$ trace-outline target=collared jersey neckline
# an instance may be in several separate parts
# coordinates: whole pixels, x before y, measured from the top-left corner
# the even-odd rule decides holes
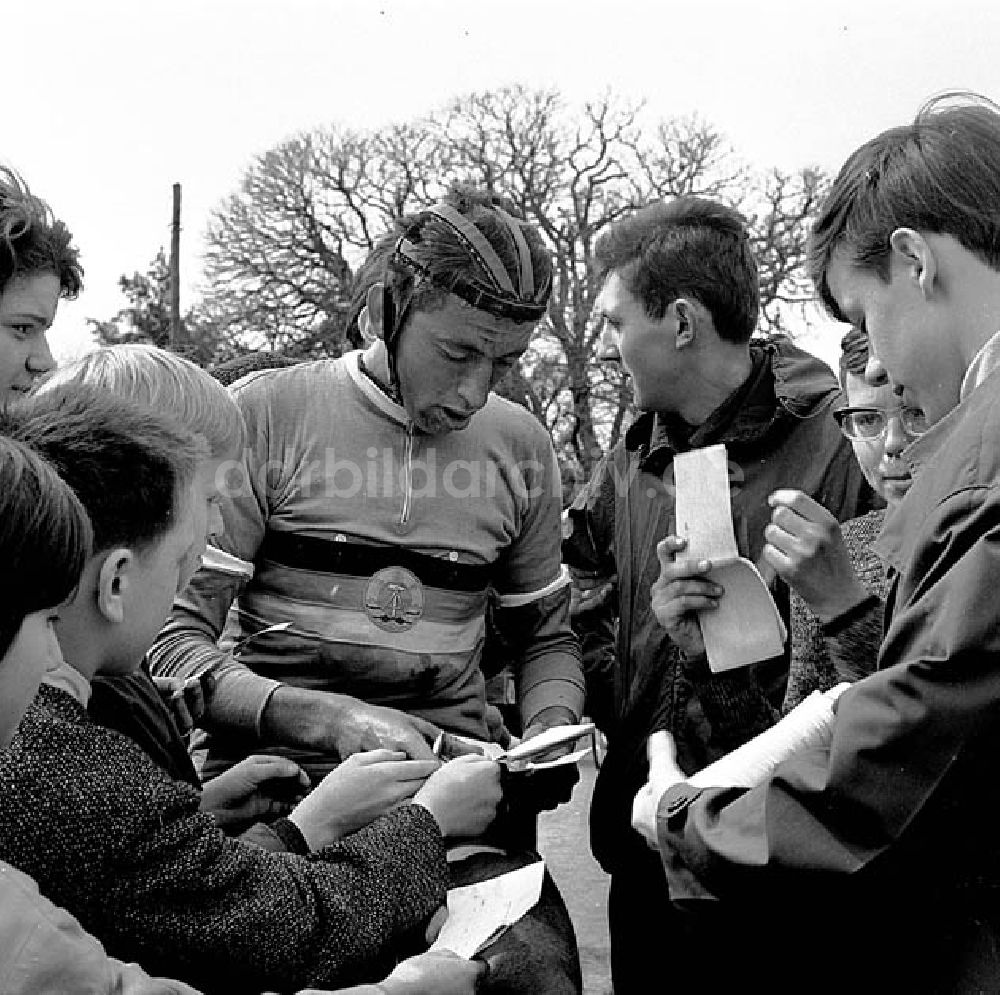
[[[63,660],[60,664],[46,673],[43,679],[43,683],[62,691],[69,695],[84,708],[88,706],[91,695],[91,685],[87,678],[69,664]]]

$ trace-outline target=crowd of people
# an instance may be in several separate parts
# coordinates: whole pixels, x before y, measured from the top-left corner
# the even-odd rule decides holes
[[[469,744],[528,740],[589,716],[607,739],[590,810],[591,847],[609,877],[610,963],[615,995],[650,991],[651,977],[679,987],[976,992],[1000,988],[1000,854],[988,819],[1000,715],[1000,416],[993,396],[1000,379],[1000,109],[973,94],[938,101],[854,151],[834,181],[809,235],[809,271],[825,309],[847,325],[838,375],[783,335],[759,336],[759,275],[746,220],[726,205],[695,196],[648,205],[612,224],[597,241],[594,264],[606,352],[630,374],[638,415],[566,510],[553,442],[533,415],[494,392],[544,321],[555,274],[541,234],[500,194],[459,185],[432,207],[401,218],[377,243],[355,276],[350,331],[363,346],[336,359],[289,363],[258,357],[236,382],[153,345],[104,346],[57,370],[45,338],[62,300],[79,294],[84,273],[70,231],[13,171],[0,171],[0,983],[3,993],[307,993],[583,992],[579,953],[565,901],[548,873],[536,908],[471,959],[431,944],[446,917],[447,889],[537,861],[536,817],[568,800],[579,775],[573,762],[515,773]],[[707,560],[690,557],[675,518],[674,456],[724,443],[738,552],[759,566],[789,632],[781,655],[720,673],[709,666],[700,621],[725,595]],[[845,683],[826,743],[796,751],[754,786],[696,787],[688,778],[781,720],[811,693]],[[511,674],[515,700],[497,703],[489,689],[498,668]],[[668,745],[651,763],[651,738]]]

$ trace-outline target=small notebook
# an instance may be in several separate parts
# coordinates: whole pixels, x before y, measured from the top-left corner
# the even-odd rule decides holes
[[[709,577],[725,589],[716,609],[699,613],[699,619],[710,670],[720,672],[781,655],[788,634],[768,587],[754,564],[739,554],[733,527],[727,456],[725,445],[715,445],[677,455],[674,460],[676,533],[687,540],[687,548],[680,554],[686,558],[711,560],[713,565]]]
[[[814,691],[802,701],[776,724],[687,779],[691,785],[701,788],[733,786],[751,788],[765,780],[781,762],[798,752],[811,747],[824,746],[830,743],[835,719],[833,706],[837,699],[851,684],[844,682],[824,692]]]

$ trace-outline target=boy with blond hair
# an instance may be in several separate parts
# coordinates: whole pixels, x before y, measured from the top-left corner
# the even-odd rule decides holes
[[[253,821],[285,815],[309,787],[309,779],[297,764],[284,757],[254,755],[203,785],[191,759],[186,737],[203,710],[204,687],[211,679],[208,675],[184,681],[174,678],[151,678],[145,665],[136,673],[95,677],[88,712],[96,722],[129,736],[170,775],[202,789],[202,809],[211,813],[226,832],[250,831],[252,841],[270,848],[278,845],[264,825]],[[232,395],[207,372],[183,356],[149,345],[136,343],[99,348],[52,373],[41,386],[42,391],[69,384],[84,384],[137,401],[176,420],[202,441],[210,458],[205,474],[216,486],[207,492],[209,538],[221,531],[218,503],[227,466],[240,460],[246,436],[243,418]],[[238,581],[252,571],[252,566],[229,557],[210,545],[202,559]]]

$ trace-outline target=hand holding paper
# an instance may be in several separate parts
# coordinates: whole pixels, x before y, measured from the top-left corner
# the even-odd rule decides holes
[[[479,980],[487,973],[487,965],[483,961],[467,959],[447,950],[432,950],[401,961],[387,978],[378,985],[376,989],[389,995],[464,995],[477,989]],[[317,989],[315,995],[322,995]]]
[[[723,590],[707,577],[712,565],[710,560],[682,558],[678,555],[687,545],[686,539],[670,534],[656,546],[660,565],[660,575],[651,588],[651,607],[658,621],[681,651],[690,658],[706,652],[698,613],[715,610]]]
[[[649,764],[649,782],[660,795],[673,785],[685,779],[685,775],[678,765],[676,758],[676,746],[672,736],[667,730],[659,730],[651,735],[647,742],[647,752]]]
[[[413,803],[424,806],[434,817],[445,838],[474,837],[484,832],[496,816],[496,810],[502,799],[499,767],[492,761],[480,755],[467,755],[448,761],[430,775],[413,797]]]
[[[815,691],[773,726],[690,777],[686,777],[677,766],[674,745],[668,732],[655,732],[647,742],[650,769],[649,780],[637,794],[633,803],[632,825],[654,849],[658,846],[656,815],[662,795],[673,785],[685,781],[696,788],[725,787],[754,787],[770,776],[780,763],[802,750],[825,746],[830,743],[835,722],[834,706],[837,699],[850,685],[842,682],[826,692]]]
[[[766,584],[754,564],[739,554],[734,535],[725,445],[716,445],[676,455],[674,459],[676,524],[678,534],[686,539],[689,556],[698,561],[710,561],[709,578],[724,590],[715,610],[702,610],[699,616],[702,637],[711,670],[717,672],[749,664],[781,654],[784,648],[786,630]]]
[[[576,716],[567,706],[554,705],[543,709],[534,717],[525,729],[521,738],[521,742],[536,741],[538,737],[551,731],[571,727],[576,723]],[[554,760],[570,752],[572,741],[556,743],[542,755],[538,756],[538,760]]]
[[[587,749],[578,750],[549,759],[554,752],[573,745],[582,738],[593,734],[596,726],[591,722],[553,726],[523,741],[512,741],[514,745],[505,750],[497,744],[475,740],[455,734],[441,734],[432,747],[436,756],[451,757],[463,752],[473,751],[503,765],[509,770],[538,770],[576,762],[588,753]]]

